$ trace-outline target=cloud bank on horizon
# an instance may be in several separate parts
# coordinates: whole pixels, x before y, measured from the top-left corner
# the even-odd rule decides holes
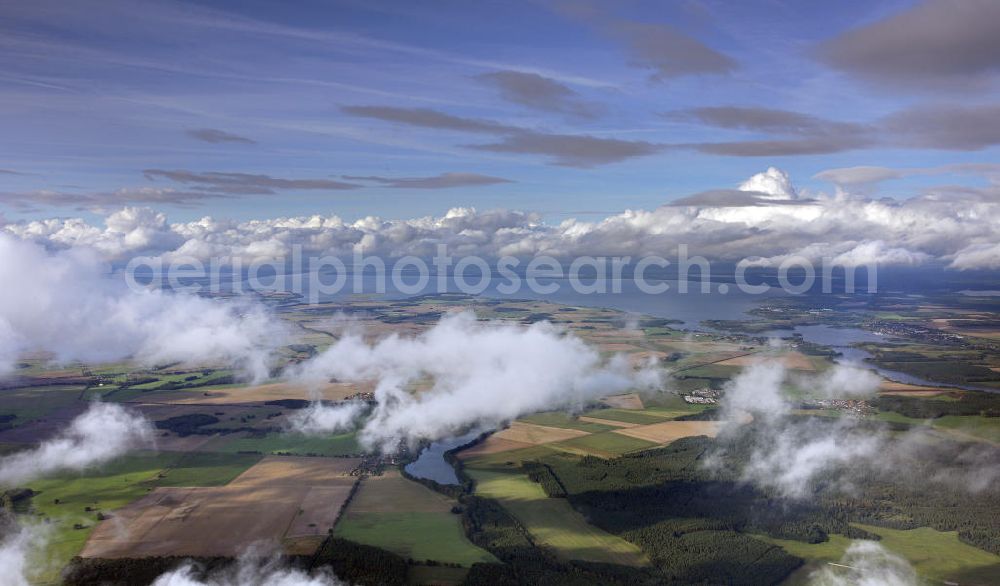
[[[205,217],[194,222],[169,223],[165,214],[146,208],[124,208],[105,217],[103,228],[78,218],[8,222],[0,231],[54,250],[86,247],[97,251],[104,260],[121,261],[135,255],[161,256],[166,259],[232,257],[250,260],[287,258],[298,245],[305,254],[349,255],[355,252],[394,257],[407,255],[432,256],[441,243],[454,255],[506,256],[661,255],[670,258],[683,243],[694,254],[725,261],[755,258],[778,262],[796,255],[815,261],[826,257],[843,264],[916,265],[939,262],[952,269],[1000,269],[1000,194],[996,187],[944,193],[933,191],[908,199],[873,198],[853,191],[852,185],[875,182],[893,174],[936,173],[938,169],[849,168],[827,170],[826,176],[842,184],[832,195],[797,189],[786,172],[772,168],[749,178],[736,188],[708,191],[649,210],[630,210],[595,221],[571,219],[553,224],[543,222],[538,214],[527,211],[454,208],[443,216],[406,219],[384,219],[372,216],[351,222],[335,216],[286,217],[239,222]],[[979,165],[967,171],[998,174],[997,166]]]

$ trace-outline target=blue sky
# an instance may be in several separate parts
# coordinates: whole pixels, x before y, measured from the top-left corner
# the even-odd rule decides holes
[[[861,166],[920,168],[997,161],[1000,128],[987,122],[996,108],[998,56],[988,30],[957,36],[969,23],[940,24],[935,10],[954,15],[946,0],[931,2],[598,2],[202,2],[48,1],[5,3],[0,10],[0,200],[0,211],[10,220],[58,216],[95,217],[126,205],[151,206],[180,221],[211,215],[236,219],[315,214],[400,217],[440,214],[453,206],[534,210],[550,220],[607,215],[628,208],[650,208],[699,191],[732,187],[770,165],[786,169],[800,188],[832,192],[834,184],[812,177],[825,169]],[[906,198],[936,184],[983,186],[989,179],[975,174],[926,173],[881,183],[872,191]],[[917,59],[926,44],[926,65],[901,58],[893,27],[911,29]],[[954,56],[938,60],[934,41],[954,35]]]

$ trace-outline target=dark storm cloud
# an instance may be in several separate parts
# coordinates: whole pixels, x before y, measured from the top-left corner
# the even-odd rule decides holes
[[[536,74],[508,70],[479,75],[478,79],[498,89],[502,97],[508,101],[537,110],[553,112],[585,118],[594,118],[603,110],[600,106],[583,101],[576,92],[567,86],[552,79]]]
[[[434,176],[424,177],[402,177],[396,178],[380,176],[343,176],[347,181],[375,182],[391,188],[432,189],[441,189],[491,185],[514,182],[504,178],[472,173],[449,172]]]
[[[648,142],[601,138],[587,135],[572,135],[541,132],[485,120],[459,117],[428,109],[373,106],[353,106],[341,108],[345,113],[390,122],[421,127],[501,136],[501,140],[497,143],[464,145],[467,148],[484,151],[520,154],[536,154],[550,157],[556,166],[589,167],[618,162],[631,158],[648,155],[662,150],[666,146]]]
[[[162,178],[179,183],[193,185],[196,189],[208,192],[239,195],[272,194],[277,190],[297,189],[302,190],[346,190],[360,188],[360,185],[325,179],[294,179],[278,178],[260,174],[213,172],[196,172],[184,170],[171,170],[147,169],[142,172],[146,178],[152,180]]]
[[[914,7],[865,26],[850,30],[822,44],[818,51],[820,58],[829,65],[877,84],[914,86],[929,89],[949,89],[961,91],[966,83],[987,79],[1000,70],[1000,3],[995,0],[928,0]]]
[[[185,133],[198,140],[214,144],[225,143],[257,144],[255,140],[217,129],[206,128],[189,130]]]
[[[521,130],[516,127],[501,124],[491,121],[459,117],[429,109],[421,108],[405,108],[382,106],[345,106],[340,109],[349,115],[426,128],[476,133],[499,134],[514,132]]]

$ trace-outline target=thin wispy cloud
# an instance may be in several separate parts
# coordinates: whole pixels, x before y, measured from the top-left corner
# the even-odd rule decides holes
[[[522,131],[506,137],[498,143],[465,145],[472,149],[502,153],[525,154],[535,154],[550,157],[552,164],[560,166],[586,168],[621,162],[633,158],[651,155],[663,150],[665,146],[643,141],[623,140],[582,135],[555,134],[530,131]]]
[[[223,192],[208,193],[203,191],[144,186],[145,187],[127,187],[109,191],[92,191],[41,190],[18,192],[0,192],[0,202],[20,211],[37,211],[44,207],[61,207],[92,211],[100,208],[117,207],[130,204],[167,205],[186,207],[201,205],[207,201],[231,197]]]
[[[913,107],[893,114],[886,118],[883,126],[900,145],[910,147],[965,151],[980,150],[989,146],[1000,144],[1000,103],[987,105],[967,106],[952,104]]]
[[[800,135],[831,134],[840,134],[864,132],[866,128],[862,125],[827,120],[798,112],[770,108],[737,106],[718,106],[714,107],[702,107],[676,112],[669,112],[664,115],[667,119],[683,121],[697,121],[705,124],[722,128]]]
[[[959,174],[982,175],[988,177],[993,183],[1000,183],[1000,164],[994,163],[961,163],[928,167],[911,167],[907,168],[876,166],[861,166],[827,169],[816,174],[813,177],[847,187],[868,186],[895,179],[916,176],[929,176],[947,174]]]
[[[209,128],[202,128],[187,131],[187,135],[197,140],[214,144],[227,143],[256,144],[256,141],[249,138],[221,130]]]
[[[661,81],[688,75],[729,74],[740,68],[735,60],[705,43],[683,32],[671,23],[643,22],[620,18],[591,2],[555,2],[554,8],[561,13],[592,28],[600,34],[618,42],[626,49],[629,65],[651,70],[651,79]]]
[[[513,182],[509,179],[473,173],[449,172],[434,176],[420,177],[353,176],[346,175],[342,177],[348,181],[363,182],[373,182],[386,187],[404,189],[443,189],[493,185]]]
[[[601,114],[604,109],[601,105],[585,101],[569,86],[538,74],[515,71],[500,71],[478,75],[479,80],[496,88],[505,100],[528,108],[583,118],[593,118]]]
[[[518,132],[522,130],[518,127],[503,124],[492,121],[461,117],[425,108],[406,108],[386,106],[344,106],[340,108],[344,113],[354,116],[375,119],[388,122],[433,129],[472,133],[503,134]]]
[[[834,121],[798,112],[766,108],[733,106],[696,108],[684,111],[666,113],[665,117],[671,121],[701,124],[709,127],[772,135],[762,139],[688,143],[675,146],[693,149],[707,154],[753,157],[826,154],[874,148],[934,149],[960,151],[980,150],[1000,143],[1000,105],[963,106],[951,104],[913,106],[867,123]]]
[[[268,175],[209,171],[210,172],[198,172],[182,170],[145,169],[142,174],[149,180],[164,179],[193,186],[197,189],[212,193],[248,195],[246,194],[273,194],[280,190],[347,190],[360,188],[360,185],[327,179],[293,179],[274,177]]]
[[[502,153],[542,155],[548,157],[553,165],[585,168],[620,162],[632,158],[650,155],[662,150],[665,146],[643,141],[634,141],[577,134],[564,134],[544,132],[487,120],[461,117],[429,109],[380,106],[346,106],[341,109],[347,114],[394,123],[426,128],[480,134],[500,135],[503,139],[495,143],[463,145],[469,149]]]

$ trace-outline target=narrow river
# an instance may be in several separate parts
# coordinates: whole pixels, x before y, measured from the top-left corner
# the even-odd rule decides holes
[[[435,442],[422,450],[416,460],[405,466],[406,472],[417,478],[423,478],[435,481],[441,484],[456,485],[460,482],[451,464],[445,460],[444,456],[446,452],[470,442],[479,435],[481,431],[474,431],[463,435]]]

